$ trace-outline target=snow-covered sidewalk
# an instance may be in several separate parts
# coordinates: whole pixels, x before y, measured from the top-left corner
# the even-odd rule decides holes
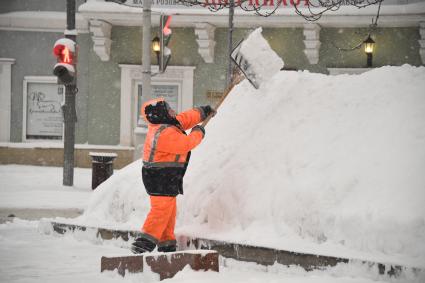
[[[64,236],[53,233],[49,230],[49,226],[37,221],[28,221],[16,219],[13,223],[0,224],[0,282],[12,283],[17,282],[59,282],[63,283],[72,282],[159,282],[158,276],[149,273],[129,275],[123,278],[114,272],[100,273],[100,259],[102,255],[113,256],[129,255],[129,251],[126,247],[127,243],[119,241],[107,241],[103,242],[91,235],[80,233],[68,234]],[[194,272],[188,268],[177,274],[174,278],[162,281],[178,283],[183,282],[226,283],[245,282],[328,283],[419,282],[421,281],[411,281],[406,278],[395,280],[385,277],[378,276],[376,270],[369,270],[363,266],[343,265],[324,271],[306,272],[300,268],[294,266],[289,268],[277,265],[266,268],[255,264],[236,262],[232,260],[222,260],[219,273],[209,272]]]
[[[0,165],[0,208],[36,208],[59,209],[85,209],[90,198],[91,188],[91,169],[75,168],[74,175],[74,187],[67,187],[62,185],[63,168],[57,167],[48,167],[15,165]]]
[[[90,234],[78,232],[65,235],[59,235],[52,232],[50,226],[46,224],[46,220],[28,221],[17,218],[12,221],[0,225],[0,282],[63,282],[158,282],[158,278],[151,274],[136,274],[122,278],[116,273],[112,272],[100,273],[100,256],[116,256],[129,255],[128,243],[121,241],[103,241]],[[82,209],[86,206],[91,194],[90,183],[91,171],[87,169],[75,169],[75,188],[66,188],[61,185],[62,168],[8,165],[0,165],[0,208],[37,210],[43,208],[52,212],[67,209]],[[250,263],[244,263],[221,259],[220,273],[208,272],[197,272],[187,269],[165,282],[200,282],[211,283],[244,282],[327,283],[420,282],[424,279],[405,274],[402,278],[396,279],[378,275],[376,270],[361,266],[343,264],[324,271],[307,272],[297,267],[286,267],[279,265],[266,267]]]
[[[22,165],[0,165],[0,223],[12,218],[7,216],[15,216],[23,219],[34,220],[46,217],[76,217],[84,211],[92,194],[91,185],[91,169],[75,168],[74,177],[74,187],[67,187],[62,185],[62,168],[56,167],[26,166]]]

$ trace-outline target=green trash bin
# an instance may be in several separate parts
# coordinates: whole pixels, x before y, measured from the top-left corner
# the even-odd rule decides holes
[[[90,152],[89,155],[92,160],[92,190],[96,189],[99,185],[109,178],[113,173],[113,162],[117,155],[116,153],[94,152]]]

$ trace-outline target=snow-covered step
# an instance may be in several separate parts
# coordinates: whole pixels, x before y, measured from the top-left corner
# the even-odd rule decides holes
[[[128,273],[151,272],[158,274],[160,280],[171,278],[187,266],[196,271],[202,270],[205,271],[214,271],[219,272],[219,265],[218,258],[219,254],[215,251],[209,250],[195,250],[191,251],[183,251],[167,253],[152,253],[139,255],[119,257],[101,257],[101,272],[108,271],[113,271],[117,270],[120,275],[124,276]]]

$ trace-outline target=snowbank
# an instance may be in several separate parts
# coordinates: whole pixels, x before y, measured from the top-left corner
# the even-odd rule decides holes
[[[124,168],[116,171],[110,178],[100,185],[94,190],[88,206],[81,217],[70,221],[93,226],[100,226],[117,229],[126,229],[139,230],[144,219],[149,209],[149,199],[145,191],[142,181],[141,172],[142,164],[142,160],[137,160]]]
[[[374,255],[375,260],[388,259],[388,255],[400,263],[425,266],[425,88],[425,67],[384,67],[359,75],[330,76],[305,72],[280,72],[266,85],[255,91],[246,80],[235,88],[207,127],[205,140],[193,153],[185,181],[185,196],[179,197],[178,232],[206,237],[287,249],[349,256]],[[148,198],[141,183],[139,161],[119,172],[97,189],[88,210],[78,221],[139,229],[148,210]]]
[[[186,194],[181,205],[181,223],[195,227],[198,234],[207,231],[204,235],[226,233],[226,238],[236,238],[251,243],[286,247],[298,237],[319,244],[338,244],[358,250],[391,254],[406,254],[424,259],[425,250],[425,146],[425,68],[403,67],[383,67],[361,75],[328,76],[303,72],[280,72],[267,87],[256,91],[244,84],[232,93],[216,119],[212,120],[207,130],[206,140],[194,155],[186,180]]]

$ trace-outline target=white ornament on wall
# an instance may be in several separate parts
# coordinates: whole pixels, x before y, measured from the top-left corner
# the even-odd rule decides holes
[[[109,61],[110,57],[111,41],[110,36],[111,38],[111,31],[112,25],[104,21],[98,20],[91,20],[89,29],[92,34],[92,39],[94,43],[93,48],[94,52],[98,55],[101,61]]]
[[[317,24],[304,24],[304,28],[303,32],[305,39],[304,41],[305,47],[304,53],[306,54],[308,61],[309,59],[310,64],[317,64],[319,60],[319,50],[321,45],[320,38],[320,26]]]
[[[212,25],[208,23],[196,23],[195,28],[195,33],[197,36],[197,42],[199,47],[198,50],[199,53],[202,57],[206,63],[213,63],[214,61],[214,50],[216,42],[214,39],[215,33],[215,26]]]

